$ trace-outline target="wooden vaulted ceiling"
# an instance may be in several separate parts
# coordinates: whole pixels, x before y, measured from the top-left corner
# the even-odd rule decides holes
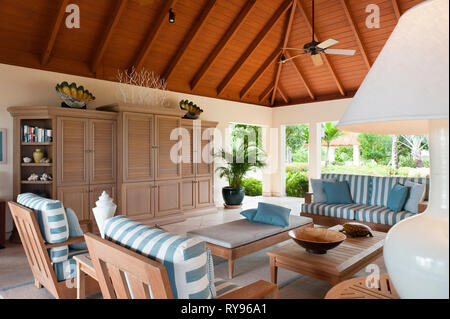
[[[349,97],[353,96],[390,35],[403,12],[424,0],[316,0],[316,41],[333,38],[339,41],[335,48],[358,50],[354,56],[326,55],[324,66],[314,67],[308,54],[285,64],[278,63],[282,46],[301,47],[311,41],[311,0],[80,0],[0,0],[0,63],[16,65],[115,81],[118,69],[124,70],[134,66],[154,71],[167,79],[168,90],[261,105],[278,106]],[[73,3],[79,6],[81,14],[80,29],[69,29],[65,27],[66,6]],[[365,9],[371,3],[380,7],[380,28],[366,28],[366,19],[369,14]],[[168,11],[171,7],[176,14],[176,23],[168,23]]]

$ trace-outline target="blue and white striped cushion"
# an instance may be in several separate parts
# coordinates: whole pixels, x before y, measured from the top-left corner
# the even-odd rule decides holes
[[[150,227],[129,219],[124,216],[116,216],[106,221],[104,229],[105,238],[150,258],[156,260],[164,265],[166,269],[174,298],[179,299],[208,299],[212,298],[208,276],[207,254],[205,242],[195,238],[187,238],[171,234],[161,229]]]
[[[355,215],[355,220],[358,221],[373,223],[387,225],[392,226],[404,219],[416,215],[405,211],[399,212],[392,212],[389,208],[380,206],[366,206],[358,209]]]
[[[18,203],[35,211],[38,222],[44,241],[52,244],[61,243],[68,240],[69,236],[69,229],[66,214],[63,206],[61,202],[56,200],[47,199],[31,193],[18,194],[17,201]],[[64,261],[68,259],[68,246],[63,246],[49,249],[49,255],[52,262],[57,263]]]
[[[323,216],[333,217],[353,220],[357,209],[364,206],[360,204],[343,204],[335,205],[337,204],[315,203],[309,204],[302,204],[301,211],[306,213]]]
[[[403,185],[408,181],[415,182],[413,183],[427,184],[427,188],[425,197],[427,200],[428,194],[429,182],[429,178],[419,178],[397,177],[372,177],[372,183],[371,198],[370,205],[375,206],[387,206],[388,196],[389,192],[397,183]]]
[[[217,293],[217,297],[219,297],[225,294],[240,288],[241,287],[237,285],[227,281],[220,278],[217,278],[214,282],[215,289]]]
[[[322,174],[322,179],[330,179],[335,178],[339,181],[347,181],[349,184],[351,192],[353,202],[357,204],[361,204],[368,205],[370,201],[371,188],[371,182],[372,176],[358,175],[336,174]]]
[[[68,254],[68,259],[66,260],[61,262],[53,263],[53,266],[56,276],[58,282],[75,278],[76,276],[76,262],[73,258],[74,256],[87,253],[89,252],[86,250],[71,250]]]

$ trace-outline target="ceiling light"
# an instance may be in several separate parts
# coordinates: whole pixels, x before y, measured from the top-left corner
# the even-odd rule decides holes
[[[169,23],[175,23],[175,16],[176,16],[171,7],[169,10]]]

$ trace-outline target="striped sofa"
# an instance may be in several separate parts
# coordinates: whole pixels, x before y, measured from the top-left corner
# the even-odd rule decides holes
[[[332,226],[352,221],[355,221],[369,225],[374,230],[383,231],[387,231],[394,225],[400,221],[415,214],[406,211],[398,212],[394,212],[387,208],[387,203],[389,190],[397,183],[404,184],[408,181],[427,185],[426,189],[425,200],[428,200],[429,178],[389,177],[383,177],[359,175],[333,174],[322,174],[321,179],[335,179],[338,181],[348,181],[353,201],[352,204],[331,205],[324,203],[315,203],[310,192],[305,197],[305,202],[301,208],[301,215],[307,217],[313,218],[315,224],[327,226]],[[419,212],[423,212],[426,207],[425,203],[419,204]]]

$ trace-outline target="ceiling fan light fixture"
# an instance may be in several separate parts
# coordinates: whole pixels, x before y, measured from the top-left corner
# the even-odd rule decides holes
[[[280,57],[280,63],[284,64],[288,63],[287,62],[286,56],[282,53]]]
[[[171,7],[169,10],[169,23],[175,23],[175,16],[176,16]]]

